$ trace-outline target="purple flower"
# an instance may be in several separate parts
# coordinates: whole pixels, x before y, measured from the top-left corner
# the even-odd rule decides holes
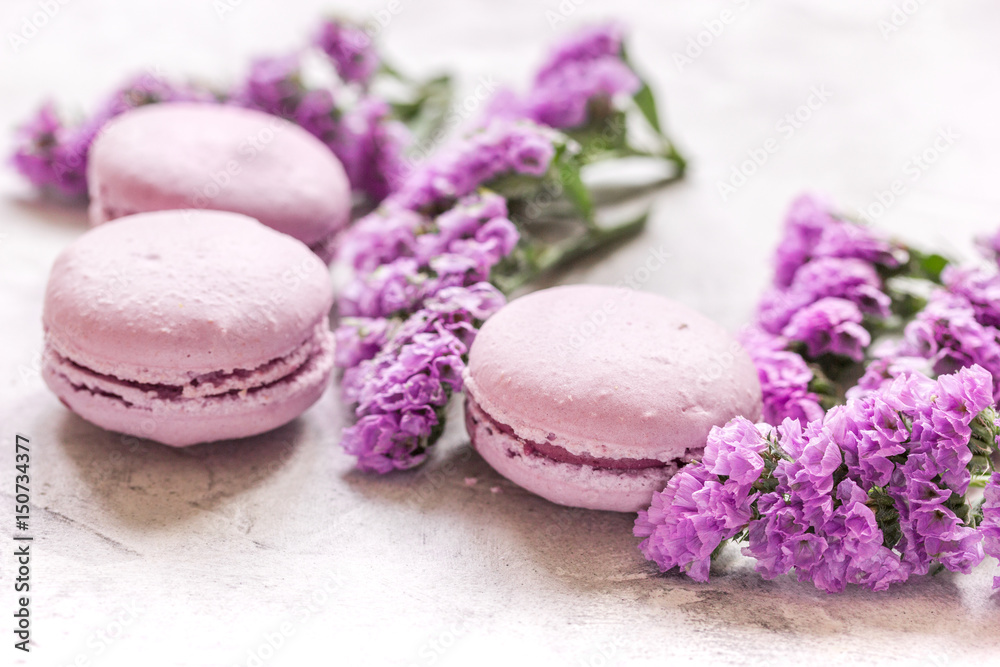
[[[793,202],[787,215],[785,234],[776,252],[775,259],[776,270],[775,282],[778,287],[790,287],[798,270],[811,260],[823,257],[854,258],[863,260],[869,263],[890,267],[898,266],[904,259],[904,251],[865,227],[835,218],[831,213],[831,207],[826,201],[811,195],[803,195]]]
[[[598,118],[608,115],[615,97],[621,95],[631,96],[641,87],[641,82],[632,69],[616,55],[588,61],[566,62],[560,67],[537,77],[523,104],[523,112],[525,117],[548,126],[561,129],[579,127],[593,120],[594,110],[600,110]]]
[[[553,48],[545,62],[539,69],[537,76],[544,79],[554,75],[569,64],[591,61],[601,60],[607,57],[621,57],[624,29],[619,23],[610,22],[582,29]]]
[[[59,118],[51,102],[44,104],[35,117],[19,129],[15,139],[16,147],[12,157],[13,166],[36,187],[54,189],[68,196],[78,196],[87,193],[86,172],[90,146],[108,120],[136,106],[167,101],[210,101],[214,99],[207,91],[191,86],[178,86],[151,75],[142,75],[128,81],[106,99],[92,116],[75,126],[65,125]]]
[[[325,89],[303,90],[297,99],[287,111],[287,118],[329,145],[336,141],[341,132],[339,121],[341,112],[337,107],[332,92]]]
[[[810,357],[817,358],[824,354],[836,354],[858,361],[864,359],[864,349],[871,343],[871,336],[861,324],[863,316],[857,305],[844,299],[828,297],[820,300],[797,312],[783,330],[782,335],[789,339],[805,343]]]
[[[872,340],[872,331],[890,317],[892,301],[886,292],[881,272],[899,265],[907,256],[904,250],[856,223],[834,217],[827,203],[808,194],[795,200],[789,211],[783,237],[775,254],[774,286],[763,295],[758,307],[750,353],[758,369],[764,396],[764,418],[775,425],[787,417],[813,419],[822,414],[821,397],[809,389],[813,386],[828,400],[838,400],[828,379],[845,375],[844,360],[862,363]],[[859,397],[876,389],[904,369],[900,365],[887,361],[872,367],[852,394]],[[903,354],[902,346],[897,346],[891,354]]]
[[[231,94],[230,101],[236,104],[287,118],[294,116],[303,90],[300,71],[301,64],[299,55],[294,54],[285,56],[260,58],[252,61],[249,73],[241,87]]]
[[[779,424],[787,418],[798,419],[806,422],[822,416],[823,410],[819,403],[819,397],[808,389],[814,375],[802,357],[785,349],[787,342],[784,338],[772,336],[758,329],[747,329],[741,336],[741,342],[757,368],[763,396],[763,420],[770,424]]]
[[[87,188],[85,163],[86,147],[77,142],[77,130],[64,126],[56,114],[53,103],[46,103],[39,110],[36,116],[18,129],[15,140],[17,147],[12,157],[13,166],[35,186],[41,188],[51,187],[68,196],[74,196],[86,193]],[[76,146],[83,147],[82,153]]]
[[[358,272],[371,272],[381,265],[403,257],[415,257],[418,242],[429,229],[431,222],[420,214],[385,201],[376,211],[362,218],[355,223],[343,234],[340,244],[339,257]]]
[[[349,317],[389,317],[412,309],[418,305],[423,294],[423,285],[427,278],[421,271],[416,261],[410,258],[402,258],[382,265],[370,273],[356,278],[344,288],[340,296],[339,307],[342,314]]]
[[[767,445],[759,430],[753,423],[743,419],[733,419],[725,428],[713,427],[708,437],[704,453],[703,464],[709,472],[717,476],[726,476],[736,481],[740,486],[748,488],[758,479],[764,468],[764,462],[759,454]]]
[[[770,493],[761,496],[757,503],[758,511],[761,516],[751,521],[748,527],[747,546],[742,549],[742,554],[756,559],[755,569],[767,580],[792,571],[796,566],[810,568],[812,563],[824,557],[827,545],[823,537],[805,532],[811,528],[798,508],[787,504],[780,494]]]
[[[398,190],[391,199],[394,204],[412,210],[447,209],[456,200],[475,191],[478,187],[503,174],[518,173],[540,176],[546,173],[555,155],[556,143],[565,140],[559,133],[527,121],[506,121],[498,120],[437,151],[433,157],[407,174]]]
[[[984,554],[1000,559],[1000,473],[995,472],[989,479],[984,490],[984,495],[981,507],[982,519],[978,529],[983,539]],[[993,590],[1000,589],[1000,575],[993,579]]]
[[[583,126],[589,121],[605,117],[612,111],[614,98],[621,95],[633,95],[642,85],[639,78],[623,58],[621,27],[616,24],[606,24],[583,30],[557,45],[551,52],[536,74],[531,88],[522,99],[509,90],[501,90],[488,107],[485,119],[526,119],[554,128],[565,129]]]
[[[373,46],[371,39],[361,26],[341,20],[327,20],[322,23],[315,39],[316,45],[331,59],[342,81],[367,85],[379,66],[379,58]]]
[[[882,282],[873,266],[861,259],[826,257],[814,260],[802,266],[797,272],[790,286],[785,289],[773,289],[762,300],[758,317],[762,326],[771,333],[780,333],[796,312],[814,302],[827,297],[835,297],[854,302],[863,313],[882,318],[889,317],[890,298],[882,290]]]
[[[890,482],[895,465],[890,458],[907,452],[903,443],[910,435],[898,412],[894,411],[879,396],[872,399],[861,404],[871,412],[867,422],[856,433],[856,447],[855,454],[849,464],[852,473],[868,488],[872,486],[885,486]]]
[[[347,322],[344,326],[354,326],[359,333],[338,331],[338,340],[342,335],[354,348],[340,360],[357,364],[347,368],[342,383],[342,391],[347,402],[354,403],[357,423],[345,429],[342,442],[346,452],[358,457],[358,468],[381,473],[418,466],[425,458],[444,408],[451,394],[461,390],[464,359],[479,324],[504,304],[503,296],[491,285],[483,283],[467,287],[450,287],[428,299],[422,308],[399,323],[374,355],[363,359],[368,352],[358,340],[366,336],[382,336],[386,334],[377,327],[374,334],[361,329],[370,323]]]
[[[994,380],[994,400],[1000,399],[1000,331],[993,327],[984,325],[977,320],[974,307],[964,298],[944,290],[937,290],[931,296],[929,303],[906,327],[899,351],[901,355],[926,358],[930,362],[934,372],[943,375],[974,365],[979,365],[989,371]]]
[[[410,139],[409,133],[401,123],[392,119],[389,106],[385,101],[368,95],[360,99],[352,106],[343,112],[335,139],[331,143],[331,147],[343,164],[353,188],[365,192],[373,201],[378,202],[388,196],[402,180],[405,167],[403,159],[403,153]]]
[[[698,581],[707,581],[711,554],[723,542],[745,529],[751,518],[751,505],[756,495],[751,493],[752,485],[763,469],[763,462],[758,453],[767,447],[767,442],[759,430],[750,422],[738,417],[722,428],[714,427],[707,440],[705,461],[688,465],[672,477],[663,491],[654,494],[651,507],[646,511],[639,511],[633,534],[644,539],[639,548],[647,558],[656,562],[662,572],[677,567]],[[727,479],[723,480],[713,470],[723,471]]]
[[[387,317],[411,312],[431,296],[447,288],[472,285],[487,280],[493,267],[514,248],[519,237],[516,227],[506,218],[506,203],[499,195],[483,192],[465,196],[450,209],[433,220],[410,211],[400,209],[394,199],[362,220],[344,235],[342,257],[361,270],[340,294],[340,313],[350,316]]]
[[[369,470],[384,474],[396,469],[403,469],[419,465],[426,456],[425,452],[414,452],[413,434],[402,432],[399,427],[399,415],[394,412],[361,416],[355,424],[344,429],[341,440],[341,445],[347,453],[358,458],[358,467],[364,470]]]
[[[791,573],[827,592],[840,592],[850,583],[881,591],[913,574],[926,574],[935,563],[955,572],[967,572],[988,554],[1000,552],[1000,475],[994,477],[987,489],[982,525],[976,530],[974,513],[965,499],[973,447],[993,447],[1000,436],[1000,419],[992,407],[992,381],[984,368],[972,367],[934,381],[914,374],[899,375],[891,384],[861,400],[853,400],[806,424],[788,418],[776,431],[757,430],[738,419],[710,434],[703,462],[685,466],[636,522],[636,535],[646,537],[640,548],[664,570],[677,566],[698,580],[706,580],[712,552],[727,539],[745,539],[744,554],[757,560],[756,568],[765,578]]]
[[[389,321],[383,318],[352,318],[346,317],[341,319],[340,323],[335,332],[336,346],[336,353],[335,364],[342,369],[357,366],[360,362],[374,357],[387,341],[389,326]]]
[[[1000,274],[979,269],[960,269],[953,266],[947,266],[942,273],[942,281],[950,293],[963,298],[972,307],[976,321],[985,326],[996,328],[1000,326]]]
[[[853,387],[847,390],[846,395],[847,400],[859,399],[886,389],[892,384],[893,380],[901,375],[911,374],[928,375],[932,373],[930,365],[924,358],[898,355],[897,350],[891,350],[887,354],[868,363],[864,374]],[[880,356],[880,352],[875,352],[876,357]]]

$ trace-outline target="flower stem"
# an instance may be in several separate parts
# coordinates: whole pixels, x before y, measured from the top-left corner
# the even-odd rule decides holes
[[[566,241],[543,245],[534,252],[527,252],[528,259],[525,266],[510,274],[495,274],[491,280],[501,291],[508,294],[550,272],[568,265],[579,259],[599,250],[637,235],[644,229],[649,216],[647,212],[636,218],[613,226],[589,226],[584,234]]]

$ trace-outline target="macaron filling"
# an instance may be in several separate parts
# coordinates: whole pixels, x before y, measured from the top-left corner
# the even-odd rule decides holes
[[[512,457],[521,454],[550,460],[554,462],[582,466],[588,466],[595,469],[620,472],[637,471],[669,467],[675,468],[688,462],[697,456],[698,452],[689,452],[684,456],[668,462],[655,459],[616,458],[596,457],[585,454],[574,454],[567,449],[551,442],[537,442],[517,436],[512,427],[498,421],[483,410],[471,395],[467,394],[466,402],[468,419],[474,427],[484,422],[482,427],[491,436],[494,430],[505,435],[520,446],[520,451],[512,450],[507,453]],[[555,440],[555,434],[550,434],[549,438]]]
[[[472,407],[471,418],[475,424],[480,420],[486,421],[485,428],[489,434],[493,429],[514,439],[520,443],[526,455],[547,458],[557,462],[578,465],[586,465],[598,469],[621,470],[635,470],[666,467],[666,463],[656,459],[647,459],[594,457],[586,454],[574,454],[565,448],[551,442],[537,442],[517,436],[512,427],[498,421],[486,412],[482,408],[470,395],[466,402]],[[555,434],[549,434],[550,439],[555,439]]]
[[[100,364],[87,364],[63,354],[51,337],[47,337],[44,353],[48,368],[77,391],[85,391],[117,401],[128,407],[142,407],[158,401],[174,402],[188,400],[200,401],[234,395],[242,396],[274,386],[280,383],[292,381],[332,353],[332,336],[325,321],[316,326],[309,338],[286,355],[271,360],[253,369],[236,369],[191,375],[187,378],[177,378],[176,384],[144,381],[151,373],[131,373],[134,379],[110,373]]]

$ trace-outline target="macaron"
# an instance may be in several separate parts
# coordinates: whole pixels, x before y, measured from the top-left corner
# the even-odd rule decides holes
[[[512,301],[487,321],[472,344],[464,373],[466,424],[473,446],[496,471],[524,489],[562,505],[592,509],[631,512],[648,507],[652,497],[682,465],[700,457],[711,429],[741,415],[755,421],[761,416],[761,389],[753,362],[739,344],[725,329],[688,307],[653,294],[614,287],[575,285],[542,290]]]
[[[256,435],[291,421],[319,399],[328,384],[333,365],[333,337],[327,320],[333,297],[327,266],[301,242],[240,214],[212,211],[166,211],[133,215],[88,231],[57,257],[47,283],[43,311],[45,339],[42,367],[44,381],[69,409],[100,427],[177,446]]]
[[[349,223],[352,196],[344,168],[329,148],[303,128],[281,118],[254,110],[217,104],[180,102],[141,106],[116,117],[104,127],[90,149],[88,161],[89,217],[93,226],[139,212],[181,209],[209,209],[242,213],[303,242],[327,262],[332,259],[336,235]]]

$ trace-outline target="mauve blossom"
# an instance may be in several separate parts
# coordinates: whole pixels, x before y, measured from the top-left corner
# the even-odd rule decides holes
[[[785,349],[788,342],[779,337],[772,336],[758,329],[747,329],[740,335],[740,341],[750,356],[757,369],[763,396],[763,420],[770,424],[779,424],[787,418],[809,421],[822,416],[823,410],[819,403],[819,397],[808,389],[814,375],[801,356]]]
[[[417,466],[423,461],[431,444],[430,437],[442,418],[441,414],[450,396],[461,389],[464,360],[479,324],[504,304],[504,298],[491,284],[482,283],[473,286],[448,288],[427,299],[422,308],[397,324],[377,353],[367,358],[358,353],[338,358],[338,363],[357,362],[345,370],[341,388],[345,401],[355,405],[356,423],[344,430],[341,444],[347,453],[357,457],[359,469],[383,473]],[[359,322],[346,320],[337,331],[337,337],[352,340],[359,337]],[[346,327],[356,331],[342,331]]]
[[[371,39],[362,26],[340,19],[322,21],[314,42],[330,59],[342,80],[346,82],[368,85],[380,64],[379,58]]]
[[[782,331],[782,335],[787,339],[804,343],[810,357],[817,358],[825,354],[832,354],[844,356],[856,361],[861,361],[864,357],[864,350],[871,342],[871,335],[862,325],[863,315],[857,305],[845,299],[827,297],[815,302],[797,312]]]
[[[447,210],[454,201],[472,192],[496,177],[511,173],[520,173],[538,177],[546,173],[555,155],[556,143],[566,139],[554,131],[526,120],[511,121],[497,120],[441,148],[430,158],[404,176],[400,186],[390,200],[394,204],[414,211]]]
[[[982,521],[979,526],[979,531],[983,539],[984,554],[1000,559],[1000,473],[994,472],[987,482],[981,507],[982,515]],[[996,576],[993,581],[994,590],[1000,588],[1000,576]]]
[[[623,57],[621,26],[611,23],[584,29],[566,39],[554,47],[535,75],[531,88],[521,98],[508,89],[501,90],[490,103],[485,116],[487,122],[494,119],[516,120],[525,119],[558,129],[569,129],[583,126],[592,121],[598,121],[611,114],[615,97],[634,95],[643,84]]]
[[[840,401],[826,378],[842,375],[844,359],[860,365],[869,355],[873,332],[891,321],[893,305],[882,276],[907,260],[907,251],[858,223],[835,216],[829,203],[807,194],[793,201],[787,216],[784,233],[776,251],[774,282],[759,301],[752,334],[743,341],[757,366],[764,397],[764,420],[775,425],[788,417],[809,420],[822,415],[824,403]],[[883,361],[864,373],[860,386],[852,390],[855,397],[875,390],[905,369],[895,361]],[[892,354],[902,355],[901,345]]]
[[[999,475],[988,484],[981,528],[964,518],[973,512],[965,499],[971,456],[972,422],[994,445],[1000,432],[1000,420],[992,407],[992,379],[982,367],[971,367],[934,381],[913,373],[898,376],[885,388],[836,408],[806,424],[787,418],[777,430],[767,431],[738,419],[710,434],[705,459],[685,466],[636,521],[635,535],[646,538],[639,548],[664,571],[676,567],[698,580],[706,580],[712,552],[728,539],[744,540],[743,554],[755,558],[757,571],[767,579],[790,573],[830,593],[841,592],[849,583],[880,591],[915,574],[926,574],[935,563],[955,572],[967,572],[988,554],[1000,552]]]
[[[11,158],[13,166],[34,186],[40,188],[52,188],[67,196],[79,196],[87,193],[87,165],[90,147],[107,121],[135,107],[154,103],[176,101],[214,101],[214,96],[206,90],[195,86],[173,84],[151,74],[146,74],[131,78],[99,104],[96,112],[75,125],[68,124],[58,117],[53,102],[44,103],[34,117],[18,129],[15,136],[15,148]]]
[[[899,266],[905,259],[905,252],[874,231],[858,224],[834,217],[830,203],[814,195],[802,195],[793,202],[786,217],[784,236],[775,253],[775,282],[778,287],[790,287],[798,270],[811,260],[823,257],[852,258],[860,259],[872,264],[888,267]]]
[[[488,280],[492,268],[514,248],[519,238],[518,230],[507,217],[506,202],[496,193],[479,192],[462,197],[447,211],[434,218],[401,208],[394,198],[365,218],[344,234],[341,257],[358,269],[354,279],[340,292],[340,314],[357,317],[383,317],[404,316],[416,309],[429,297],[448,287],[467,286]]]

